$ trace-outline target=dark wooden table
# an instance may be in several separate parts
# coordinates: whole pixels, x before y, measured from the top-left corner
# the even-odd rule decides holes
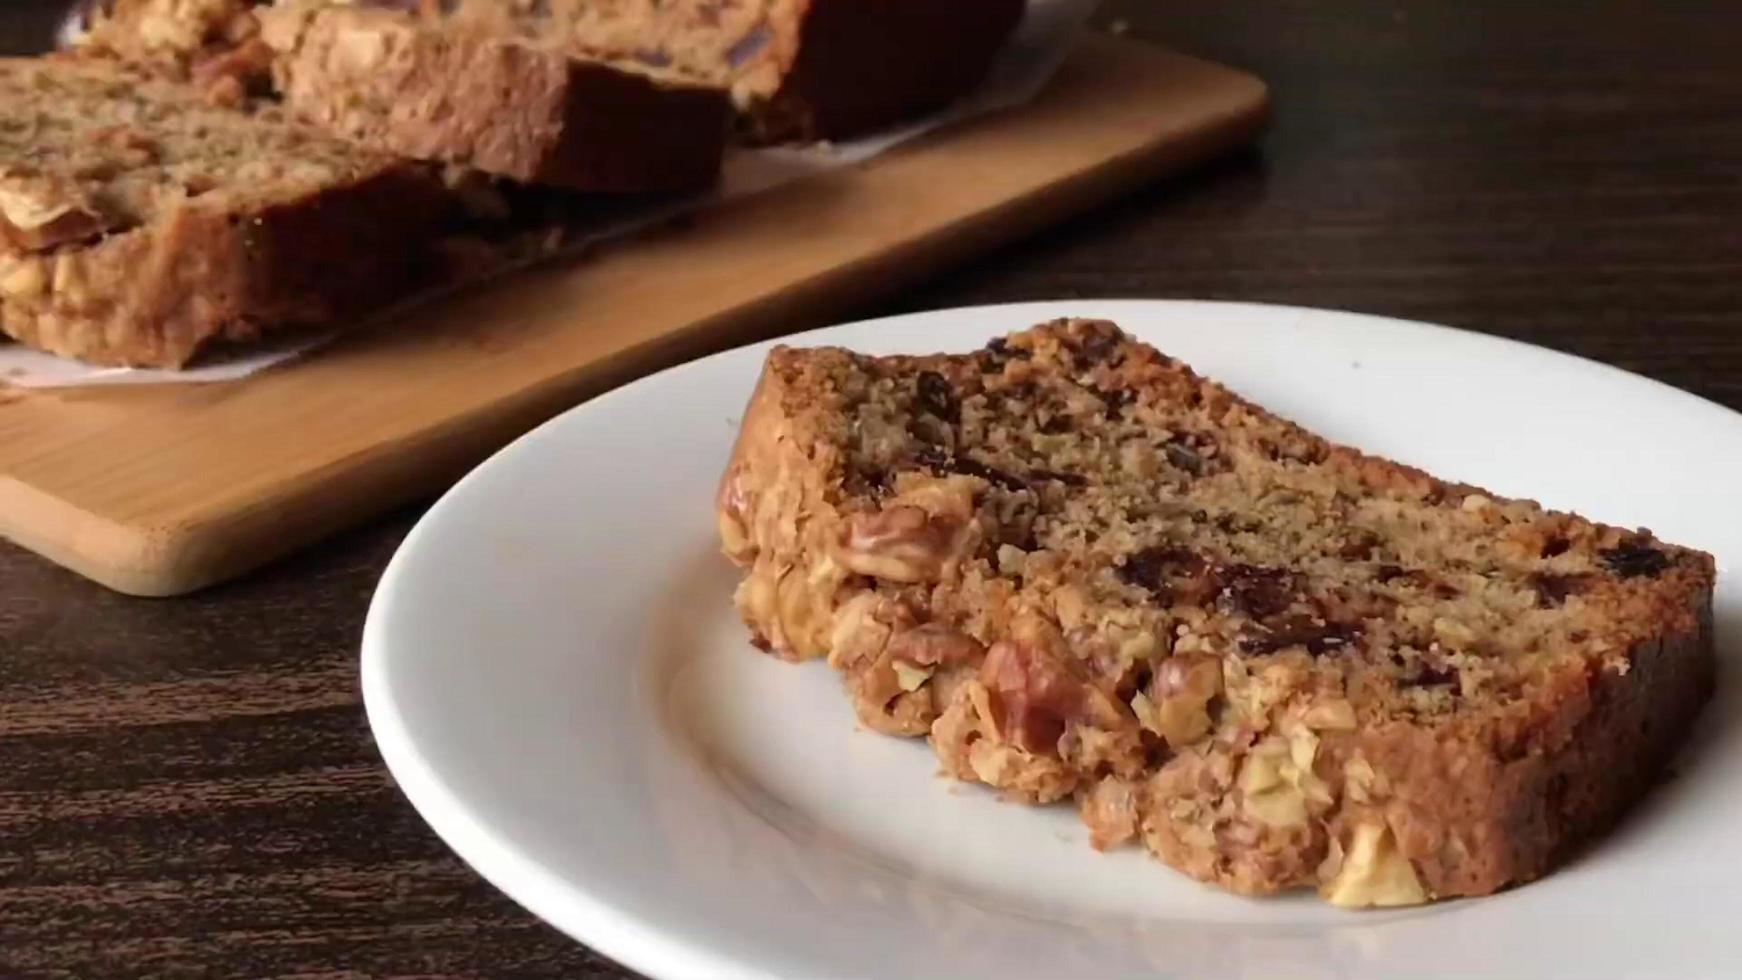
[[[1729,0],[1591,4],[1489,0],[1410,4],[1323,0],[1110,0],[1101,23],[1258,71],[1275,87],[1277,122],[1259,150],[1130,198],[897,299],[885,311],[1030,298],[1121,295],[1226,298],[1329,306],[1433,320],[1586,354],[1742,409],[1742,5]],[[238,583],[175,602],[124,599],[0,545],[0,976],[615,977],[626,973],[541,924],[485,885],[428,832],[385,775],[365,724],[356,683],[356,650],[366,604],[382,567],[420,512],[416,507]],[[11,50],[29,50],[47,36],[42,3],[12,0],[0,7],[0,37]],[[1615,446],[1615,466],[1629,465],[1630,448]]]

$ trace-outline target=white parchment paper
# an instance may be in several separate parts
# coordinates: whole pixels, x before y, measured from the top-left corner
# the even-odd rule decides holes
[[[576,248],[626,234],[645,226],[725,200],[759,192],[820,173],[868,160],[910,139],[961,120],[1027,102],[1040,92],[1065,57],[1072,39],[1093,12],[1099,0],[1031,0],[1025,19],[980,90],[939,114],[887,132],[849,142],[805,147],[782,147],[733,151],[728,157],[720,188],[706,195],[662,205],[612,223],[574,242]],[[32,350],[17,344],[0,342],[0,383],[26,388],[47,388],[130,384],[205,383],[235,380],[294,358],[326,342],[332,335],[316,333],[254,344],[222,356],[202,358],[194,367],[178,371],[151,369],[98,367]]]

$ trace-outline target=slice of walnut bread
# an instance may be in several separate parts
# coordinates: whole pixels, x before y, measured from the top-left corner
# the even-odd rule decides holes
[[[54,353],[106,364],[179,367],[213,341],[250,338],[269,328],[329,322],[397,297],[421,271],[423,247],[446,205],[440,182],[398,160],[284,121],[269,109],[245,113],[212,105],[191,85],[140,76],[114,63],[65,58],[0,60],[0,101],[12,108],[0,122],[0,330],[20,341]]]
[[[675,192],[702,189],[718,179],[733,111],[726,89],[655,73],[649,69],[582,58],[565,51],[559,41],[442,15],[316,0],[286,0],[258,10],[263,39],[275,54],[272,65],[275,86],[293,115],[365,145],[419,159],[458,164],[521,181],[597,193]]]
[[[1311,886],[1339,906],[1397,905],[1489,892],[1543,875],[1648,787],[1711,689],[1713,560],[1706,554],[1458,484],[1330,443],[1253,405],[1103,322],[1070,319],[1016,334],[971,355],[871,358],[836,349],[775,349],[751,402],[717,501],[724,551],[748,572],[735,598],[757,644],[785,658],[829,657],[865,725],[887,733],[928,736],[947,773],[1031,802],[1074,798],[1098,848],[1136,839],[1177,869],[1245,894]]]

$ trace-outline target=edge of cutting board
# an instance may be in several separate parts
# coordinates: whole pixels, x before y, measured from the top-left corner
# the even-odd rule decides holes
[[[1250,141],[1268,117],[1268,89],[1254,76],[1151,46],[1091,34],[1082,40],[1049,89],[1031,104],[930,135],[870,162],[721,206],[572,261],[559,261],[399,314],[387,330],[366,328],[297,363],[237,383],[16,393],[0,387],[0,536],[117,591],[141,596],[176,596],[228,579],[444,485],[532,425],[633,377],[717,350],[808,327],[939,270]]]

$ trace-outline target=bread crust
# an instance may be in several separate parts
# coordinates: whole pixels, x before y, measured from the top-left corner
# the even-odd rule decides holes
[[[582,59],[514,35],[449,26],[439,20],[393,10],[316,4],[262,9],[264,40],[279,53],[273,67],[276,84],[291,110],[305,120],[373,147],[419,159],[457,163],[524,182],[608,193],[691,191],[717,180],[732,109],[724,89],[673,80]]]
[[[715,501],[724,553],[746,571],[734,600],[757,645],[787,659],[829,658],[866,726],[890,734],[929,737],[946,773],[1033,803],[1075,798],[1098,848],[1136,839],[1177,869],[1236,891],[1255,894],[1311,885],[1337,905],[1388,905],[1489,893],[1542,876],[1615,821],[1656,779],[1712,690],[1711,557],[1429,476],[1412,468],[1326,443],[1125,339],[1110,358],[1120,366],[1082,368],[1081,351],[1109,345],[1108,325],[1063,320],[1008,339],[1027,359],[1003,378],[1036,378],[1062,364],[1155,390],[1228,420],[1221,449],[1271,445],[1308,462],[1283,468],[1305,482],[1321,471],[1340,489],[1457,528],[1488,553],[1521,546],[1518,568],[1569,569],[1599,551],[1621,571],[1529,572],[1520,588],[1583,588],[1571,623],[1593,622],[1592,635],[1550,633],[1520,685],[1499,696],[1409,686],[1341,665],[1334,631],[1252,653],[1218,638],[1214,620],[1244,622],[1238,580],[1197,611],[1128,602],[1087,564],[1059,563],[1054,547],[1027,546],[1027,565],[1006,570],[997,487],[1013,476],[979,462],[929,477],[903,471],[880,489],[855,486],[853,448],[877,422],[864,392],[848,396],[842,378],[861,369],[889,378],[961,377],[969,357],[858,359],[838,351],[774,350],[756,387]],[[1103,669],[1112,652],[1136,649],[1155,669],[1139,700]],[[1459,601],[1423,596],[1437,617]],[[1459,668],[1478,680],[1486,667],[1476,656]],[[1459,622],[1432,623],[1455,639]],[[1258,569],[1245,584],[1270,582]]]
[[[1630,803],[1653,786],[1713,691],[1713,668],[1710,593],[1693,597],[1690,619],[1670,621],[1658,637],[1640,643],[1626,653],[1627,673],[1596,668],[1564,674],[1529,734],[1498,752],[1474,739],[1437,741],[1422,730],[1401,726],[1363,736],[1360,749],[1378,768],[1406,776],[1394,779],[1395,800],[1386,816],[1401,848],[1436,896],[1481,895],[1542,876],[1612,825]],[[1447,847],[1454,840],[1469,851]]]
[[[773,91],[752,89],[743,94],[743,133],[753,142],[850,138],[925,115],[970,92],[984,78],[995,57],[1019,23],[1026,4],[1021,0],[972,0],[941,4],[931,0],[811,0],[790,6],[797,23],[786,28],[796,39],[784,48],[788,59]]]

